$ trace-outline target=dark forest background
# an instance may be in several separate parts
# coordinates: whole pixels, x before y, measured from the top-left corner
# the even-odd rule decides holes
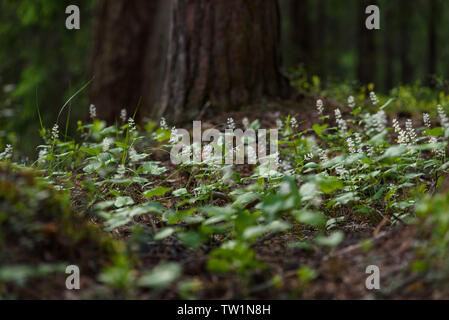
[[[442,0],[379,0],[375,1],[355,0],[279,0],[281,32],[282,71],[293,79],[304,79],[322,89],[343,84],[354,86],[373,84],[376,92],[387,94],[395,87],[402,86],[424,85],[437,90],[446,90],[445,78],[449,75],[449,46],[446,40],[449,35],[449,2]],[[102,34],[107,32],[107,23],[100,20],[95,1],[41,0],[0,0],[0,143],[20,143],[25,150],[39,142],[37,131],[40,127],[38,109],[46,126],[53,124],[62,105],[92,78],[92,72],[96,65],[94,44],[102,40]],[[71,129],[76,128],[76,119],[85,119],[89,104],[89,90],[95,90],[95,83],[90,88],[83,91],[68,105]],[[153,27],[153,41],[156,45],[152,51],[163,56],[166,49],[165,41],[170,13],[159,16],[158,29]],[[364,27],[366,17],[364,8],[370,4],[378,4],[381,11],[381,31],[368,31]],[[70,31],[65,28],[65,8],[72,3],[81,8],[81,30]],[[124,83],[123,86],[145,86],[145,81],[141,79],[135,83]],[[156,67],[164,65],[157,57],[149,65]],[[126,30],[119,30],[117,37],[126,37]],[[5,132],[20,132],[21,141],[14,135]],[[301,89],[308,90],[304,85]]]

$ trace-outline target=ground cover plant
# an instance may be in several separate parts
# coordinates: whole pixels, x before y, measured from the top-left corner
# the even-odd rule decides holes
[[[51,128],[41,127],[42,144],[38,146],[36,159],[24,162],[13,146],[7,145],[0,155],[0,245],[9,250],[2,250],[0,272],[1,298],[34,297],[28,289],[31,284],[42,287],[39,297],[94,298],[396,298],[406,297],[437,298],[447,297],[448,258],[447,254],[449,201],[446,195],[448,163],[446,157],[449,122],[444,105],[427,106],[428,113],[397,117],[394,111],[404,101],[403,96],[383,97],[366,88],[340,100],[310,95],[300,102],[265,105],[263,113],[252,113],[249,106],[246,113],[224,114],[208,122],[206,126],[224,129],[278,129],[278,153],[269,156],[269,162],[240,165],[217,164],[211,155],[212,145],[227,148],[219,141],[202,145],[202,161],[193,161],[191,149],[185,149],[182,154],[191,160],[178,165],[170,162],[170,151],[179,139],[176,128],[163,118],[156,122],[149,120],[137,125],[132,114],[122,111],[117,122],[111,126],[97,117],[97,109],[92,104],[89,109],[90,121],[77,123],[77,137],[70,137],[61,120]],[[66,265],[80,265],[83,291],[67,291],[64,286]],[[373,291],[365,289],[366,268],[375,264],[382,270],[381,289]],[[246,157],[254,157],[254,151],[246,147]],[[277,164],[277,170],[271,170],[268,164]]]

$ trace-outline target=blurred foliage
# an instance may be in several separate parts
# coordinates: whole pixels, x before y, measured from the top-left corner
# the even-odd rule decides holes
[[[57,112],[68,98],[88,80],[87,67],[89,58],[92,12],[94,1],[82,0],[71,1],[67,0],[50,1],[46,0],[1,0],[0,6],[0,147],[7,143],[20,143],[25,152],[29,155],[39,140],[38,130],[40,125],[38,118],[37,109],[38,105],[45,125],[51,125],[55,121]],[[81,11],[81,29],[76,31],[66,30],[65,25],[66,16],[65,9],[69,4],[75,4],[79,6]],[[80,95],[78,99],[78,108],[71,113],[76,116],[82,116],[87,111],[81,106],[87,106],[87,97]],[[5,132],[20,132],[20,138],[14,136]]]
[[[75,262],[86,273],[96,273],[102,266],[107,265],[121,257],[126,259],[122,254],[124,248],[119,242],[115,242],[109,235],[101,232],[99,228],[89,223],[80,215],[74,214],[71,209],[70,198],[67,192],[58,192],[51,184],[40,178],[35,170],[22,168],[2,162],[0,166],[0,298],[35,298],[48,284],[48,279],[58,272],[63,278],[65,267]],[[34,286],[41,289],[29,291],[22,289],[28,285],[31,280]]]

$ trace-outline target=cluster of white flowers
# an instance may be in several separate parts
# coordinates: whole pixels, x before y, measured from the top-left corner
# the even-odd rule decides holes
[[[182,162],[183,164],[187,164],[191,163],[192,153],[191,146],[184,146],[182,149],[181,154]]]
[[[170,144],[174,144],[178,143],[182,135],[178,134],[177,131],[176,127],[174,125],[171,130],[171,134],[169,142]]]
[[[335,168],[335,171],[340,178],[344,178],[348,173],[348,171],[341,165],[340,165]]]
[[[121,123],[125,123],[127,118],[127,111],[126,109],[122,109],[120,113],[120,120],[123,122]]]
[[[317,110],[319,115],[323,115],[324,111],[324,104],[322,100],[320,99],[318,100],[317,100],[316,104]]]
[[[362,135],[361,137],[360,133],[356,132],[355,135],[355,144],[356,144],[358,149],[357,152],[357,153],[362,154],[363,152],[363,144]]]
[[[446,128],[444,129],[449,129],[449,119],[446,114],[444,110],[441,105],[438,105],[438,109],[437,107],[438,113],[442,127]]]
[[[96,109],[95,105],[91,104],[89,107],[89,112],[91,120],[92,119],[96,118],[97,115],[96,110]]]
[[[423,121],[425,126],[429,128],[431,128],[431,124],[430,115],[428,113],[424,113],[423,116]]]
[[[381,133],[386,130],[386,129],[388,122],[387,116],[385,112],[382,110],[373,115],[373,123],[378,132]]]
[[[57,124],[55,124],[52,129],[51,136],[51,140],[55,141],[59,139],[59,125]]]
[[[130,117],[128,120],[128,129],[130,134],[132,134],[137,130],[136,127],[134,119]]]
[[[401,127],[397,119],[393,119],[393,127],[395,131],[398,135],[398,143],[401,145],[408,145],[410,142],[410,138],[407,131],[404,131]]]
[[[355,99],[353,96],[349,96],[347,102],[348,102],[348,106],[351,108],[354,108],[356,106]]]
[[[353,140],[351,137],[348,137],[347,140],[348,149],[351,154],[353,154],[357,153],[357,152],[354,141]]]
[[[329,159],[327,155],[327,152],[324,150],[320,148],[318,148],[317,152],[320,158],[320,161],[323,162],[327,162]]]
[[[103,152],[105,152],[109,151],[109,150],[111,146],[114,142],[114,139],[107,137],[105,138],[104,138],[102,142],[102,146]]]
[[[7,160],[12,158],[12,154],[13,150],[12,146],[9,144],[7,144],[5,148],[4,152],[0,153],[0,160]]]
[[[382,110],[372,115],[367,113],[363,115],[362,116],[363,120],[365,123],[365,128],[366,132],[368,135],[374,132],[379,133],[380,133],[384,132],[387,128],[388,121],[386,113]]]
[[[371,102],[375,107],[379,102],[379,100],[375,92],[370,92],[370,98]]]
[[[304,156],[304,160],[309,161],[313,159],[314,157],[313,153],[309,153]]]
[[[367,154],[370,158],[371,157],[374,155],[375,151],[374,147],[370,145],[368,145],[367,150]]]
[[[416,143],[417,135],[413,126],[413,121],[410,119],[409,118],[406,122],[406,129],[407,135],[409,139],[409,143],[412,144]]]
[[[297,129],[299,126],[297,119],[294,117],[292,117],[290,121],[290,125],[292,129]]]
[[[44,164],[46,160],[46,158],[48,154],[48,153],[47,149],[41,149],[39,152],[38,159],[39,160],[37,160],[39,164]]]
[[[168,126],[165,118],[163,117],[161,117],[160,122],[160,128],[164,130],[168,130]]]
[[[442,148],[438,146],[437,146],[433,148],[432,151],[434,154],[440,157],[444,157],[445,155],[445,150]],[[438,138],[431,135],[429,143],[432,144],[438,144]]]
[[[336,122],[340,131],[343,133],[345,133],[347,130],[347,125],[345,120],[343,120],[341,113],[341,112],[338,108],[335,110],[335,114]]]
[[[233,130],[237,127],[236,126],[233,118],[228,118],[227,121],[227,128]]]

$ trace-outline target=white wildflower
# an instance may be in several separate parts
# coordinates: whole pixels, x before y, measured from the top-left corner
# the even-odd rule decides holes
[[[340,165],[335,168],[335,171],[340,178],[344,178],[348,173],[348,171],[341,165]]]
[[[408,145],[410,141],[409,140],[409,136],[407,133],[407,131],[404,131],[401,127],[397,119],[393,119],[393,127],[395,131],[398,135],[398,143],[402,145]]]
[[[11,145],[9,144],[7,144],[5,148],[4,152],[0,153],[0,160],[8,160],[12,158],[13,149]]]
[[[249,120],[247,117],[244,117],[242,121],[242,123],[245,129],[249,129],[250,125]]]
[[[183,136],[179,134],[178,135],[176,127],[172,127],[171,132],[171,134],[169,142],[170,144],[174,144],[178,143],[180,139]]]
[[[324,150],[320,148],[317,151],[320,158],[321,162],[325,162],[329,161],[329,159],[327,155],[327,152]]]
[[[388,122],[386,113],[382,110],[372,116],[373,125],[377,132],[381,133],[385,131],[387,126],[387,124]]]
[[[362,137],[359,132],[355,133],[355,143],[357,147],[357,153],[362,154],[363,152],[363,142]]]
[[[343,133],[345,133],[347,130],[347,125],[345,121],[346,120],[343,120],[341,113],[341,111],[337,108],[335,111],[336,122],[340,131]]]
[[[370,98],[371,102],[375,107],[379,102],[379,100],[375,92],[370,92]]]
[[[304,156],[304,160],[309,161],[313,159],[314,157],[313,153],[309,153]]]
[[[192,146],[184,146],[182,149],[181,155],[182,161],[183,164],[187,164],[191,163],[192,152],[191,147]]]
[[[435,146],[432,150],[432,152],[436,155],[440,157],[444,157],[445,155],[445,150],[439,146]],[[437,137],[430,136],[430,144],[438,144],[438,140]]]
[[[38,163],[40,164],[44,164],[46,160],[46,158],[48,154],[48,153],[47,149],[41,149],[39,152],[38,159]]]
[[[120,113],[120,118],[123,123],[125,123],[127,118],[127,111],[126,109],[122,109]]]
[[[51,139],[54,141],[58,140],[59,138],[59,125],[57,124],[55,124],[52,129],[51,135]]]
[[[290,125],[292,129],[297,129],[299,126],[297,119],[294,117],[292,117],[290,121]]]
[[[406,130],[408,138],[410,144],[414,144],[416,142],[417,136],[417,135],[413,126],[413,123],[411,119],[408,119],[406,122]]]
[[[437,107],[438,113],[442,127],[446,128],[444,129],[449,129],[449,120],[444,110],[441,105],[438,105],[438,109]]]
[[[350,137],[348,137],[347,140],[348,149],[351,154],[355,154],[357,152],[355,146],[353,139]]]
[[[102,146],[103,152],[105,152],[109,151],[109,150],[111,146],[114,142],[114,139],[106,137],[107,138],[104,138],[102,142]]]
[[[228,118],[227,121],[227,125],[228,129],[234,130],[236,128],[235,123],[233,118]]]
[[[429,128],[431,128],[431,124],[430,115],[428,113],[424,113],[423,116],[423,121],[425,126]]]
[[[128,129],[130,134],[134,133],[136,131],[136,127],[134,119],[130,117],[128,120]]]
[[[160,122],[160,128],[164,130],[168,130],[168,126],[165,118],[163,117],[161,117]]]
[[[356,106],[355,102],[355,98],[353,96],[349,96],[347,102],[348,100],[348,105],[350,108],[354,108]]]
[[[96,109],[95,105],[91,104],[89,107],[89,111],[90,117],[91,119],[95,119],[97,115],[96,113]]]
[[[316,103],[317,110],[319,115],[323,115],[324,111],[324,104],[322,100],[320,99],[318,99]]]

